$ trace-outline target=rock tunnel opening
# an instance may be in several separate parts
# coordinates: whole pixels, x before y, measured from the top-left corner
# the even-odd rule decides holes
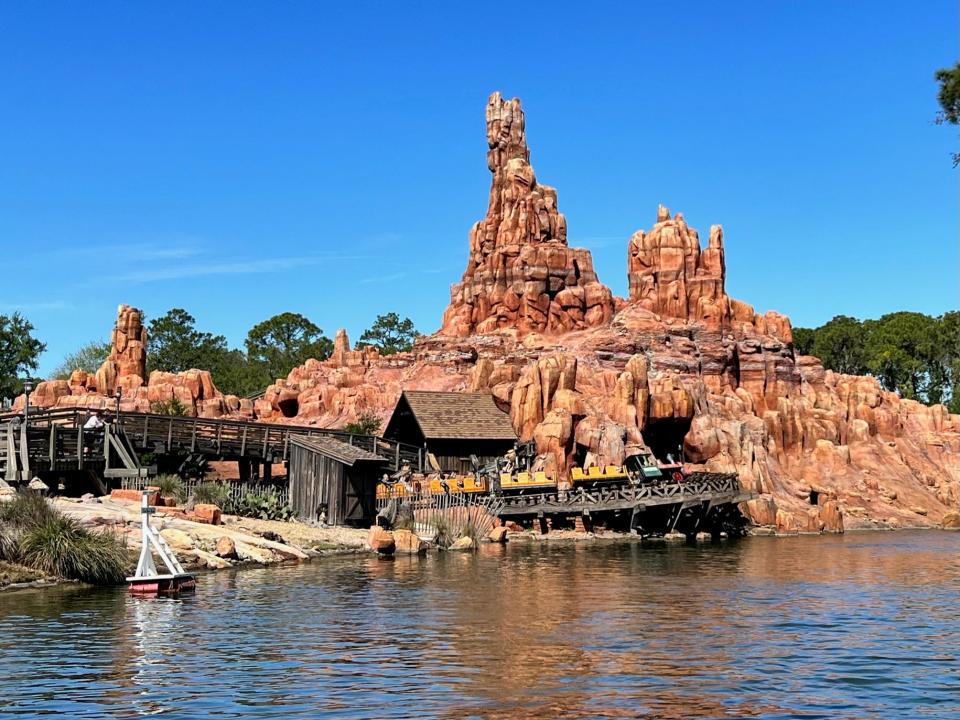
[[[661,462],[680,462],[682,458],[683,439],[690,430],[692,418],[665,418],[653,421],[648,421],[645,427],[641,432],[644,442],[656,458]]]
[[[296,417],[299,411],[299,403],[296,398],[284,399],[278,403],[278,407],[283,416],[287,418],[291,418]]]
[[[819,503],[819,491],[811,489],[809,495],[809,501],[810,505],[817,506]]]

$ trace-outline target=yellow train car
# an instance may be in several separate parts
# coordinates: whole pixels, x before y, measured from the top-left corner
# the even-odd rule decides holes
[[[452,476],[446,477],[434,476],[430,478],[427,487],[431,493],[465,493],[472,494],[485,493],[489,492],[489,483],[487,478],[473,475],[466,475],[462,476]]]
[[[542,471],[532,472],[523,471],[515,473],[500,473],[500,485],[503,492],[534,490],[546,492],[557,489],[557,477],[553,474]]]
[[[621,484],[629,481],[629,476],[625,467],[614,465],[608,465],[604,467],[594,466],[585,469],[580,467],[573,467],[571,470],[571,480],[574,486],[581,485],[612,484]]]

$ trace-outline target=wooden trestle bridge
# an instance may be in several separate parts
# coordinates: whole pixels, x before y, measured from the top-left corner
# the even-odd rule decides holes
[[[736,474],[695,472],[678,482],[673,480],[635,485],[631,484],[591,488],[579,486],[566,490],[516,495],[505,494],[498,496],[428,492],[397,495],[385,494],[377,498],[378,509],[384,510],[391,504],[407,504],[417,521],[440,514],[455,518],[466,517],[476,524],[478,514],[469,512],[469,508],[507,520],[532,520],[544,530],[549,519],[570,518],[579,519],[578,527],[590,528],[595,520],[601,520],[642,535],[681,533],[689,537],[699,532],[706,532],[715,536],[735,525],[740,517],[737,505],[754,497],[755,493],[741,490]]]
[[[291,437],[324,437],[376,454],[384,459],[384,467],[395,470],[407,464],[415,471],[423,470],[425,459],[421,448],[369,435],[358,435],[339,430],[303,426],[124,412],[105,425],[102,433],[82,430],[90,411],[80,408],[72,409],[32,410],[26,419],[21,415],[0,415],[0,479],[13,483],[28,481],[39,474],[85,471],[105,479],[147,476],[149,469],[141,466],[140,456],[146,453],[158,455],[174,454],[181,458],[183,466],[200,466],[208,460],[230,460],[261,464],[268,473],[270,464],[288,461]]]

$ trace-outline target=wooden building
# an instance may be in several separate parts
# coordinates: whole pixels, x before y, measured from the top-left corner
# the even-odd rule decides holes
[[[442,471],[449,472],[467,472],[471,470],[470,455],[476,455],[482,463],[501,456],[513,447],[517,439],[509,415],[498,408],[490,393],[433,392],[408,390],[403,392],[384,431],[384,437],[424,448],[436,458]]]
[[[375,454],[332,438],[315,436],[311,437],[291,437],[289,441],[289,499],[291,508],[299,519],[317,521],[323,511],[329,524],[363,526],[372,524],[376,515],[375,499],[377,482],[385,470],[386,459]]]

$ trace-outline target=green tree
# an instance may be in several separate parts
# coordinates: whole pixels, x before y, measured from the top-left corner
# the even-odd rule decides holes
[[[180,372],[191,369],[210,369],[222,360],[222,356],[228,352],[225,336],[198,331],[195,327],[195,319],[182,308],[173,308],[163,316],[150,320],[148,336],[148,371],[159,370],[170,372]]]
[[[348,433],[360,435],[374,435],[379,429],[383,419],[378,415],[372,412],[365,412],[359,415],[355,422],[345,424],[342,429]]]
[[[865,341],[863,325],[855,318],[844,316],[836,316],[824,325],[814,331],[814,336],[810,349],[810,353],[821,359],[825,367],[844,374],[862,374],[866,368],[864,353]]]
[[[885,315],[878,320],[865,323],[867,331],[867,345],[866,349],[868,370],[877,377],[887,389],[899,392],[902,397],[937,403],[943,396],[943,385],[931,386],[931,378],[939,373],[932,367],[937,357],[937,320],[921,313],[911,312],[898,312]]]
[[[286,376],[295,367],[304,363],[311,358],[322,360],[329,357],[333,348],[333,342],[324,335],[321,329],[304,316],[296,313],[286,312],[274,316],[254,326],[248,333],[245,345],[249,362],[261,366],[269,380]]]
[[[68,379],[75,370],[81,370],[91,373],[96,372],[110,354],[112,347],[111,342],[99,341],[90,341],[73,352],[66,355],[63,360],[50,374],[51,379]]]
[[[33,337],[34,326],[18,312],[11,315],[0,315],[0,398],[13,398],[23,391],[23,382],[29,371],[37,369],[39,355],[47,348],[44,343]]]
[[[816,330],[809,328],[795,327],[792,332],[794,349],[797,354],[810,355],[813,351],[813,346],[816,335]]]
[[[411,320],[407,318],[400,319],[397,313],[392,312],[387,314],[378,316],[372,326],[363,332],[357,344],[358,347],[371,346],[378,348],[381,354],[388,355],[400,352],[405,352],[411,350],[418,334]]]
[[[938,319],[937,338],[936,345],[939,351],[938,362],[940,366],[938,373],[945,388],[942,401],[947,403],[951,412],[960,414],[960,311],[951,311],[946,313]]]
[[[953,68],[943,68],[936,71],[934,77],[939,84],[938,99],[941,109],[935,118],[938,124],[948,123],[954,125],[960,124],[960,61]],[[960,153],[952,153],[954,167],[960,166]]]

